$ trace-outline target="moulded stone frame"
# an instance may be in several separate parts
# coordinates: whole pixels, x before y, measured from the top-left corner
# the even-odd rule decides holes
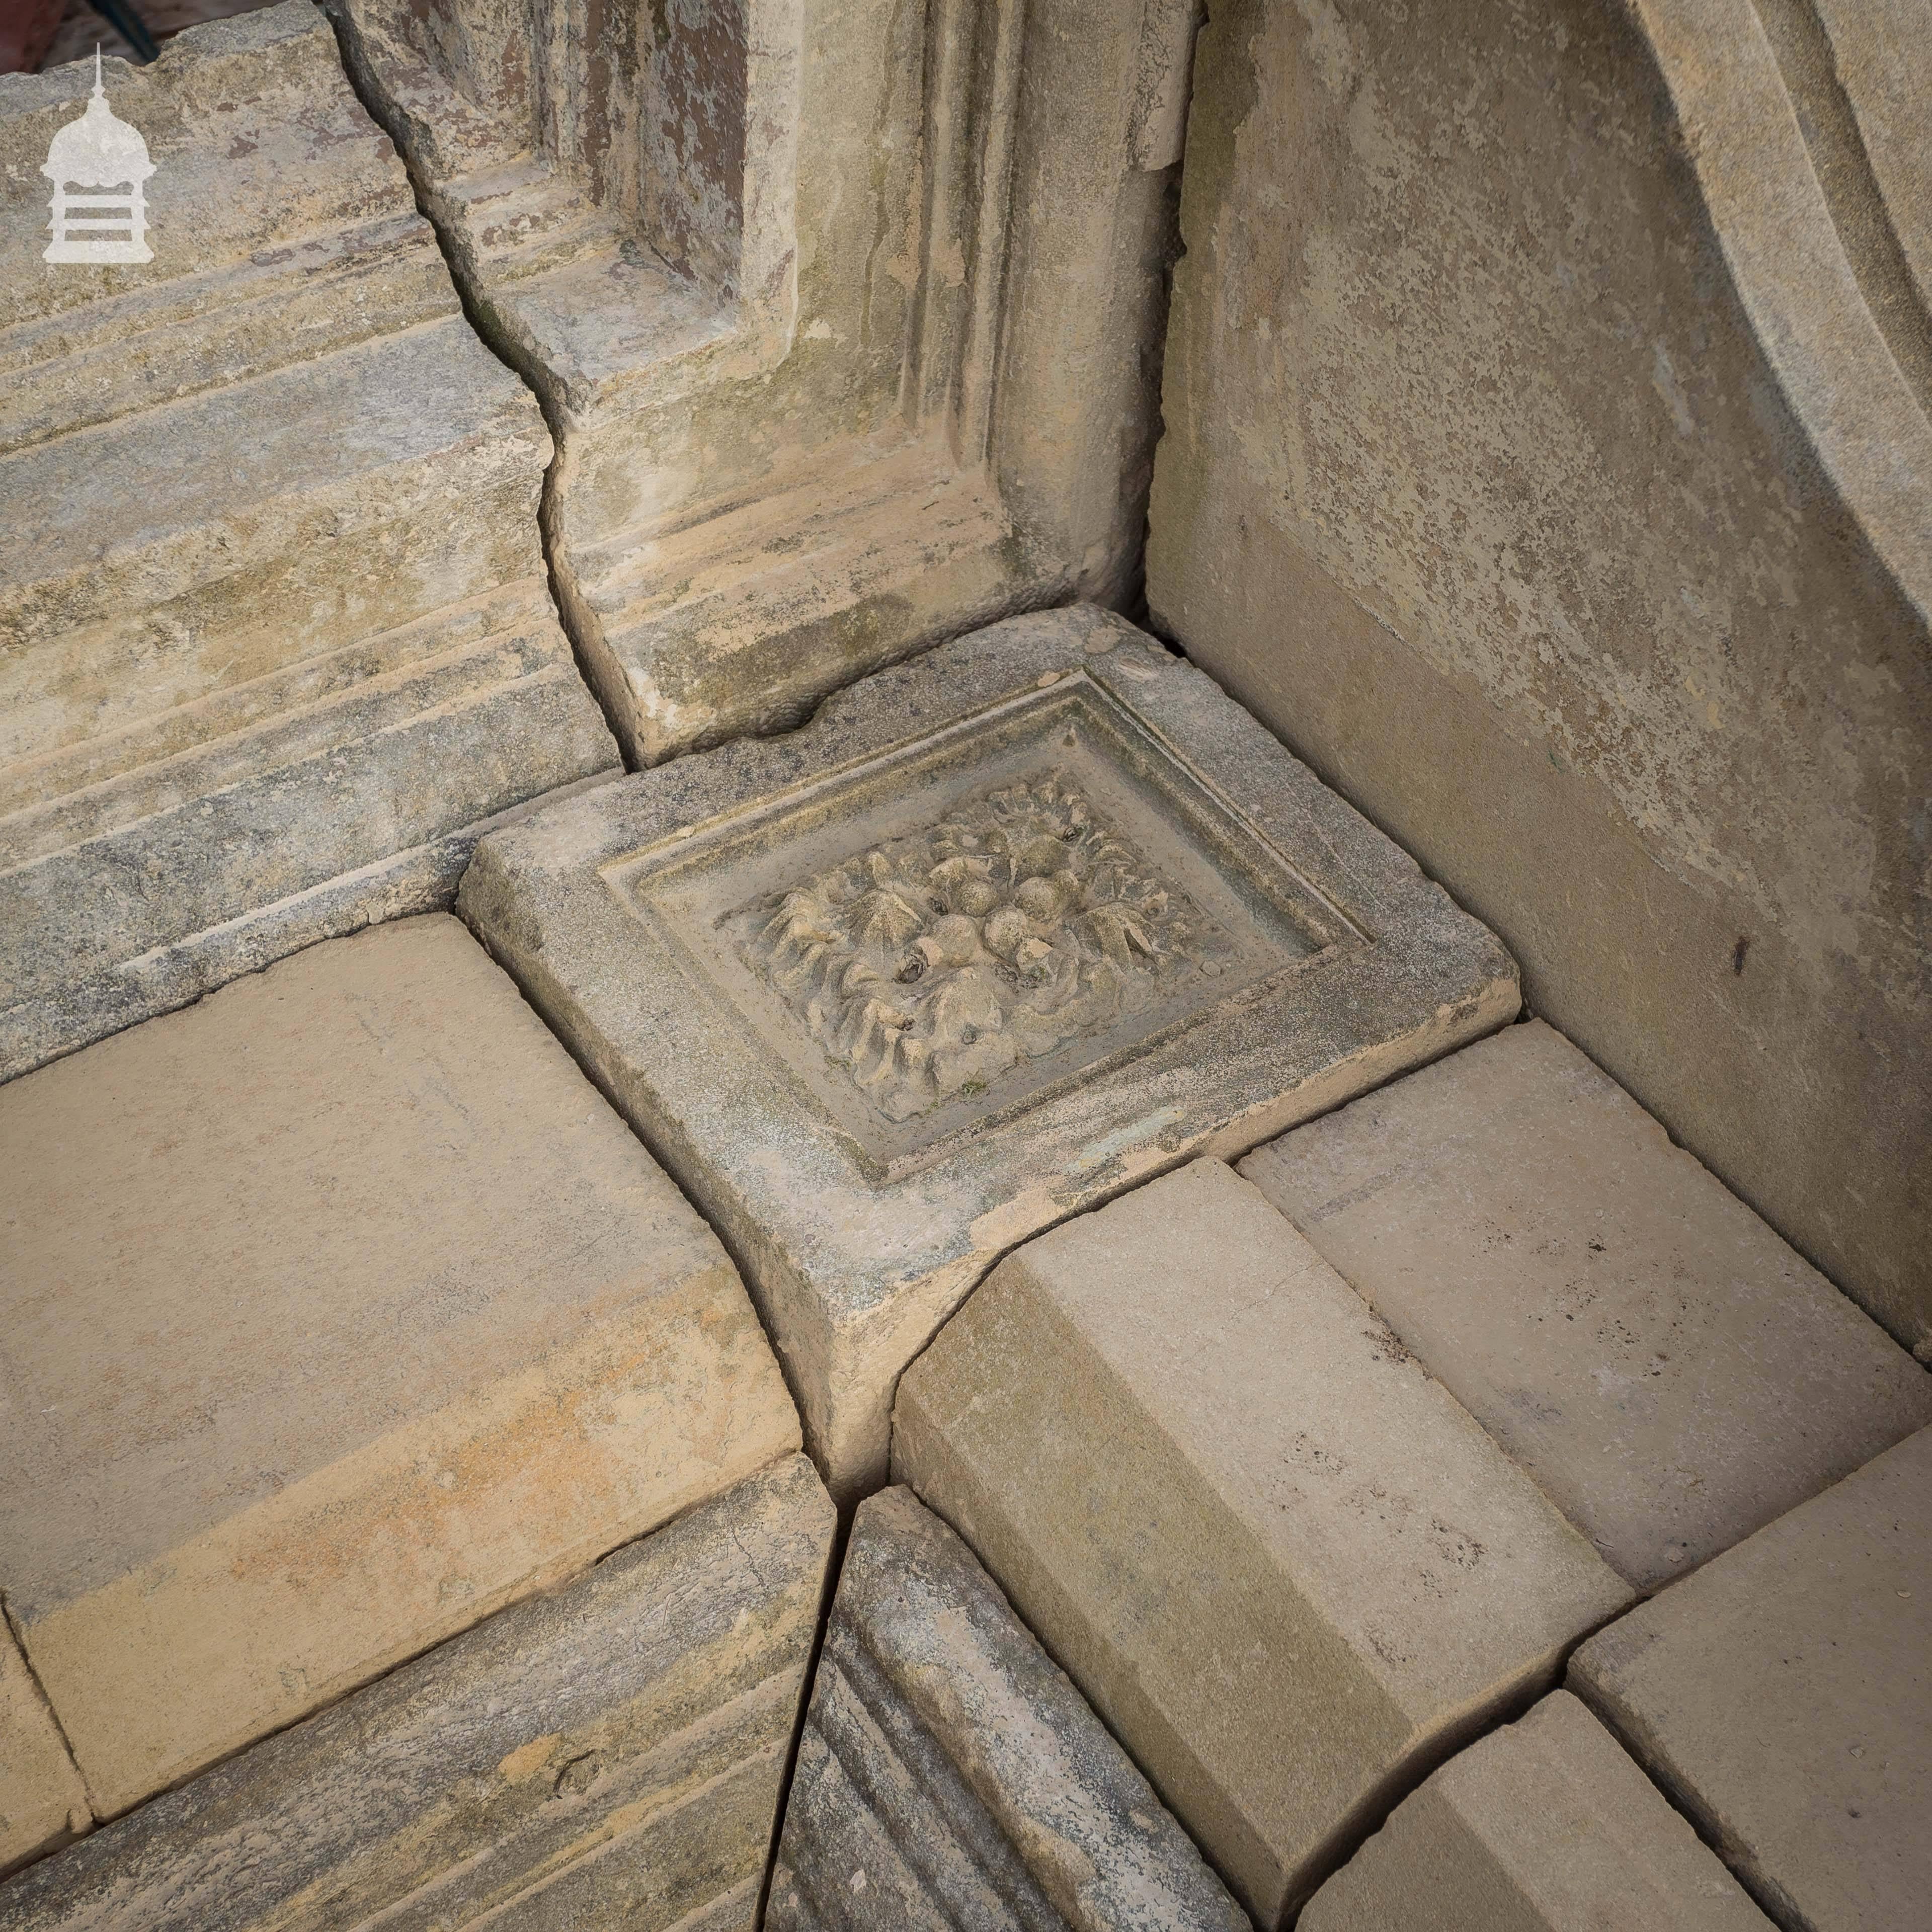
[[[484,842],[462,884],[458,908],[732,1249],[770,1330],[805,1417],[808,1444],[842,1502],[877,1486],[886,1475],[890,1402],[898,1372],[1006,1250],[1072,1214],[1201,1154],[1228,1157],[1513,1017],[1520,1004],[1516,968],[1498,941],[1202,674],[1117,616],[1083,607],[1006,621],[868,678],[828,700],[809,727],[778,739],[744,741],[605,785]],[[791,1054],[779,1051],[669,921],[638,914],[638,884],[683,876],[730,840],[784,832],[802,811],[909,772],[948,735],[968,742],[1000,720],[1063,714],[1072,704],[1117,716],[1168,772],[1168,784],[1225,816],[1235,847],[1266,866],[1327,944],[1190,1008],[1172,1023],[1047,1076],[1010,1101],[994,1088],[982,1118],[949,1121],[928,1145],[868,1149]]]

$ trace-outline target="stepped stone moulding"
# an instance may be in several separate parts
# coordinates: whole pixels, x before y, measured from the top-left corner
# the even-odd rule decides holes
[[[548,592],[536,514],[550,444],[536,401],[472,333],[400,161],[349,88],[327,21],[304,0],[184,32],[151,67],[104,63],[116,112],[142,134],[152,157],[146,266],[45,265],[42,158],[92,88],[92,63],[0,80],[0,255],[17,266],[0,333],[0,493],[10,536],[0,563],[0,1078],[20,1072],[299,948],[384,917],[447,904],[479,824],[532,797],[615,766],[617,750],[574,664]]]
[[[544,513],[565,611],[609,716],[639,761],[791,722],[826,691],[944,636],[1028,604],[1130,593],[1144,525],[1183,106],[1197,9],[1172,0],[686,0],[582,12],[557,0],[330,0],[352,70],[404,152],[486,334],[541,394],[561,452]]]
[[[810,727],[778,740],[745,741],[600,788],[484,842],[462,886],[462,913],[724,1236],[766,1317],[835,1494],[860,1494],[884,1476],[890,1395],[898,1372],[1006,1247],[1199,1150],[1235,1152],[1509,1018],[1518,1005],[1514,966],[1494,940],[1207,680],[1127,624],[1090,607],[1009,620],[868,679],[827,703]]]
[[[824,1591],[835,1514],[807,1460],[794,1454],[616,1552],[562,1588],[508,1609],[310,1718],[250,1748],[0,1886],[0,1932],[250,1932],[490,1926],[746,1932],[753,1922]]]

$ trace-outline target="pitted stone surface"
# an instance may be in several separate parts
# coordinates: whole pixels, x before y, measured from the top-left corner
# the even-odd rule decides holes
[[[903,1378],[895,1412],[892,1471],[962,1534],[1262,1925],[1282,1924],[1380,1806],[1467,1736],[1553,1681],[1570,1644],[1631,1600],[1632,1592],[1259,1192],[1217,1161],[1199,1161],[1028,1243],[1006,1259]]]
[[[1932,1792],[1932,1430],[1922,1430],[1590,1640],[1571,1660],[1568,1684],[1596,1708],[1782,1926],[1817,1932],[1907,1932],[1922,1926],[1932,1886],[1932,1834],[1926,1830],[1928,1792]]]
[[[806,1459],[794,1456],[614,1554],[568,1587],[511,1608],[0,1886],[3,1932],[257,1932],[295,1927],[414,1931],[507,1922],[520,1926],[750,1932],[769,1853],[782,1772],[802,1696],[834,1525],[831,1506]]]
[[[859,1505],[818,1671],[781,1837],[766,1924],[776,1932],[1245,1932],[1247,1922],[1142,1777],[956,1536],[904,1489],[892,1489]]]
[[[0,76],[0,253],[22,267],[0,327],[0,488],[10,536],[0,572],[0,1078],[10,1077],[309,944],[398,914],[447,906],[479,826],[530,799],[614,767],[616,748],[576,669],[550,598],[536,518],[550,442],[535,398],[471,332],[399,159],[349,89],[327,22],[304,0],[182,33],[150,67],[104,64],[113,110],[143,134],[157,172],[146,186],[152,262],[138,267],[41,264],[49,209],[40,163],[92,86],[92,66]]]
[[[1240,1167],[1630,1580],[1647,1590],[1660,1587],[1816,1492],[1932,1418],[1932,1377],[1710,1174],[1562,1036],[1540,1022],[1510,1028],[1256,1151]]]
[[[88,1829],[92,1820],[81,1780],[38,1688],[3,1620],[0,1622],[0,1876]]]
[[[1543,1700],[1522,1720],[1484,1738],[1435,1773],[1316,1896],[1298,1922],[1298,1932],[1772,1932],[1772,1923],[1602,1726],[1574,1697],[1559,1690]]]
[[[798,1420],[744,1291],[718,1241],[458,922],[436,916],[329,943],[0,1089],[0,1170],[7,1173],[0,1318],[0,1569],[8,1607],[102,1816],[114,1814],[706,1498],[798,1445]]]
[[[463,884],[462,912],[739,1253],[803,1409],[809,1447],[836,1496],[850,1497],[883,1478],[893,1382],[938,1324],[1012,1243],[1198,1150],[1234,1152],[1510,1017],[1518,1003],[1513,966],[1492,938],[1202,676],[1120,620],[1086,607],[997,625],[841,692],[799,732],[729,746],[602,788],[483,844]]]

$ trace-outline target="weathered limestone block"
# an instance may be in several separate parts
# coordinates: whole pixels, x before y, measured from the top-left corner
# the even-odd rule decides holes
[[[1200,1150],[1233,1154],[1508,1018],[1518,1004],[1512,965],[1494,941],[1204,677],[1124,622],[1090,608],[1009,620],[839,693],[799,733],[736,744],[607,785],[483,843],[461,888],[463,914],[703,1209],[740,1262],[802,1404],[811,1451],[842,1501],[883,1480],[896,1376],[1003,1251],[1040,1229]]]
[[[1143,530],[1194,0],[684,0],[580,14],[557,0],[332,0],[357,76],[406,154],[490,339],[543,394],[562,453],[545,509],[567,617],[620,735],[643,761],[796,719],[824,692],[931,642],[1028,604],[1132,596]]]
[[[860,1504],[835,1598],[783,1824],[766,1924],[774,1932],[869,1932],[886,1925],[909,1932],[1239,1932],[1248,1922],[1128,1759],[957,1537],[904,1489],[891,1489]]]
[[[1808,1932],[1906,1932],[1923,1926],[1932,1886],[1932,1833],[1927,1831],[1928,1793],[1932,1792],[1932,1430],[1921,1431],[1591,1640],[1571,1660],[1569,1686],[1595,1707],[1781,1926]]]
[[[0,1876],[87,1829],[92,1821],[82,1782],[30,1672],[3,1621],[0,1621]]]
[[[1771,1923],[1616,1743],[1573,1696],[1558,1690],[1542,1701],[1524,1718],[1483,1738],[1434,1774],[1318,1893],[1298,1922],[1298,1932],[1771,1932]]]
[[[808,1461],[795,1456],[614,1553],[568,1587],[515,1606],[0,1886],[0,1928],[8,1932],[268,1932],[272,1928],[434,1928],[508,1922],[523,1927],[751,1932],[821,1600],[835,1514]]]
[[[1510,1028],[1256,1151],[1240,1167],[1631,1582],[1653,1590],[1732,1544],[1932,1420],[1932,1377],[1791,1250],[1561,1035],[1540,1022]]]
[[[1200,1161],[1029,1243],[1006,1259],[902,1379],[894,1418],[892,1472],[960,1532],[1262,1924],[1282,1924],[1377,1810],[1478,1728],[1552,1682],[1569,1646],[1633,1595],[1547,1500],[1256,1190],[1216,1161]]]
[[[8,1176],[0,1286],[0,1570],[10,1613],[102,1816],[116,1813],[666,1520],[798,1446],[797,1418],[742,1286],[719,1244],[457,922],[436,916],[322,945],[0,1089],[0,1171]]]
[[[1932,1360],[1932,955],[1918,824],[1932,784],[1932,81],[1925,0],[1220,0],[1198,43],[1147,572],[1157,625],[1497,932],[1522,963],[1526,998],[1907,1348]]]
[[[92,67],[0,77],[0,248],[18,268],[0,332],[0,493],[9,533],[0,580],[0,1078],[19,1072],[309,944],[397,914],[447,904],[481,822],[616,764],[615,747],[576,670],[549,598],[536,518],[550,445],[535,398],[474,337],[394,150],[350,92],[326,20],[304,0],[182,34],[149,68],[104,67],[113,111],[142,135],[156,171],[146,187],[151,263],[135,266],[44,264],[49,142],[89,91]]]

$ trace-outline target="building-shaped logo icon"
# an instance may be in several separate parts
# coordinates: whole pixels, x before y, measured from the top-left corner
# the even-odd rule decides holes
[[[50,226],[53,238],[44,253],[44,260],[53,263],[144,263],[153,259],[146,242],[144,184],[155,171],[140,131],[113,116],[105,98],[97,47],[95,80],[85,113],[57,130],[41,171],[53,184]]]

